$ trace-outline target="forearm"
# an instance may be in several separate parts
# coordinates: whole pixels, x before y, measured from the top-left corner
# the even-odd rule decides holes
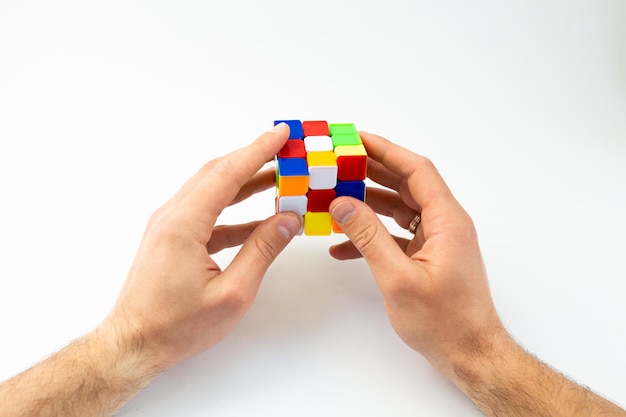
[[[139,344],[123,337],[116,331],[106,331],[101,328],[74,342],[59,352],[30,369],[16,376],[0,385],[0,401],[3,417],[37,417],[70,416],[92,417],[109,416],[113,414],[134,395],[157,375],[158,371],[142,358]]]
[[[600,416],[626,416],[626,412],[614,404],[572,381],[543,363],[525,351],[507,335],[501,337],[492,344],[488,344],[480,355],[474,355],[455,362],[451,368],[453,381],[466,393],[487,416],[545,417]]]

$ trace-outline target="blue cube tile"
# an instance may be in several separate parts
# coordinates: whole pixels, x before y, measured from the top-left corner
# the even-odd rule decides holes
[[[274,120],[274,126],[280,123],[285,123],[289,126],[290,130],[290,134],[289,139],[304,139],[304,132],[301,120]]]
[[[278,158],[278,176],[308,176],[308,169],[306,159],[302,158]]]
[[[365,202],[365,183],[362,181],[339,181],[335,187],[337,197],[344,196],[349,196],[360,200]]]

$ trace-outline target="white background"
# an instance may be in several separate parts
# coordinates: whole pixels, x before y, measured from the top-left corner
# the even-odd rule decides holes
[[[203,162],[248,143],[278,118],[324,119],[334,122],[349,121],[430,157],[476,222],[497,307],[509,330],[526,348],[576,380],[625,406],[626,332],[626,1],[618,0],[276,1],[0,1],[0,380],[10,377],[93,328],[109,311],[122,284],[148,218]],[[479,416],[471,402],[400,341],[388,324],[377,288],[363,261],[339,262],[327,256],[327,247],[342,237],[327,238],[301,237],[285,250],[267,274],[256,303],[239,327],[215,348],[172,369],[143,391],[121,412],[121,416],[347,416]],[[273,195],[270,190],[225,213],[222,222],[243,222],[272,215]],[[224,267],[234,252],[228,250],[217,258]]]

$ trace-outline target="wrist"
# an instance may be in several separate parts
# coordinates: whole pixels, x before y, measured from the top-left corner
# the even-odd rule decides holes
[[[456,345],[446,356],[440,369],[451,381],[465,393],[471,397],[473,392],[480,386],[489,386],[498,375],[513,373],[528,354],[517,344],[499,321],[496,325],[475,334],[469,334],[461,338]]]
[[[140,389],[170,366],[165,364],[153,350],[149,349],[141,332],[132,328],[125,320],[114,320],[109,318],[85,337],[90,346],[90,350],[107,365],[110,373],[107,377],[119,380],[122,384],[125,380],[130,384],[136,384]]]

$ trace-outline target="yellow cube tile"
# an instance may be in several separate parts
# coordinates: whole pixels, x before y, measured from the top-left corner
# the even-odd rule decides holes
[[[331,218],[330,213],[326,212],[306,212],[304,218],[304,233],[307,235],[330,235],[331,231]]]
[[[345,156],[367,156],[366,148],[362,144],[360,145],[337,146],[334,151],[337,158]]]
[[[335,152],[331,151],[325,151],[321,152],[307,152],[307,163],[309,167],[314,166],[336,166],[337,164],[336,159]]]

